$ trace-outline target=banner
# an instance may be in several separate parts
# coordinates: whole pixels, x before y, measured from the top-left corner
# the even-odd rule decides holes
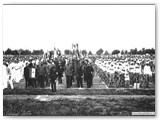
[[[30,68],[29,71],[29,78],[36,78],[36,69],[34,68]]]

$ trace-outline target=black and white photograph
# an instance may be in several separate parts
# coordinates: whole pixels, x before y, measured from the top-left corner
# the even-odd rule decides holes
[[[2,70],[3,108],[3,116],[156,116],[155,106],[156,72],[155,73],[156,63],[156,14],[155,12],[156,8],[155,4],[3,4],[2,29],[2,36],[3,66]]]

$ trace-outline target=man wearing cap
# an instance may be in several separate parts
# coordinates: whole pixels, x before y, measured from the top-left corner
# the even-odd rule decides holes
[[[94,70],[91,64],[91,62],[87,61],[86,72],[85,70],[86,74],[85,72],[86,76],[87,84],[87,88],[90,88],[93,84],[93,76]]]

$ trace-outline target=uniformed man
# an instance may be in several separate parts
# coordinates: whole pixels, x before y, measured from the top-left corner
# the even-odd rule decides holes
[[[132,85],[133,86],[136,81],[135,78],[134,73],[135,75],[135,63],[132,61],[131,60],[129,67],[129,71],[130,81],[130,85]]]
[[[52,92],[56,92],[56,85],[57,73],[57,69],[55,64],[54,63],[53,61],[51,68],[50,69],[50,80],[52,91]]]
[[[15,71],[15,78],[16,76],[15,80],[17,83],[21,80],[21,76],[20,72],[21,70],[21,66],[18,60],[17,59],[14,67]]]
[[[125,75],[124,73],[125,81],[125,87],[127,87],[128,88],[130,84],[129,71],[128,69],[125,69]]]
[[[75,82],[76,80],[76,72],[77,60],[75,56],[74,56],[72,60],[72,69],[73,67],[72,76],[72,82]]]
[[[45,86],[49,86],[49,73],[50,69],[49,71],[50,66],[49,68],[49,62],[44,62],[43,68],[44,70],[44,80]]]
[[[64,70],[62,66],[62,61],[60,60],[59,59],[57,67],[58,75],[58,80],[59,84],[62,84],[63,71]]]
[[[39,73],[38,71],[38,81],[40,85],[40,87],[44,88],[44,83],[45,75],[44,64],[45,63],[41,62],[38,67],[39,71],[38,69]]]
[[[7,80],[12,90],[14,88],[12,79],[11,78],[11,71],[9,67],[8,68],[8,64],[6,64],[7,76]]]
[[[87,88],[90,88],[93,84],[93,76],[94,70],[91,64],[92,63],[87,60],[87,65],[85,73],[86,72],[87,86]]]
[[[111,83],[115,81],[114,80],[115,75],[114,77],[115,73],[114,66],[113,62],[112,62],[109,67],[108,71],[110,78],[109,83],[109,87]]]
[[[64,69],[65,71],[66,78],[67,88],[70,88],[72,85],[71,81],[72,83],[72,77],[71,79],[72,75],[73,68],[72,67],[72,63],[69,61],[66,65]]]
[[[80,63],[79,61],[76,67],[76,74],[77,84],[78,88],[83,88],[82,75],[83,77],[82,66],[81,67]]]
[[[149,82],[152,76],[151,67],[149,66],[149,62],[146,62],[146,63],[144,67],[145,82],[145,87],[148,88],[149,86]]]
[[[87,64],[87,60],[85,60],[84,63],[83,70],[84,82],[87,82],[87,75],[86,70]]]
[[[4,61],[3,63],[3,72],[2,70],[3,74],[3,89],[7,88],[8,86],[8,79],[6,65]]]
[[[25,88],[29,87],[28,86],[29,78],[29,70],[28,63],[26,63],[26,67],[24,68],[24,72],[25,84]]]

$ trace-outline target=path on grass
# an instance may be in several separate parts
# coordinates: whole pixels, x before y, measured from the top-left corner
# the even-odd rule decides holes
[[[11,100],[22,99],[20,100],[29,99],[34,99],[42,101],[48,101],[60,99],[65,99],[80,100],[89,98],[92,99],[129,99],[144,98],[142,99],[149,98],[155,98],[155,96],[153,95],[148,96],[146,95],[4,95],[3,98],[5,100]]]

